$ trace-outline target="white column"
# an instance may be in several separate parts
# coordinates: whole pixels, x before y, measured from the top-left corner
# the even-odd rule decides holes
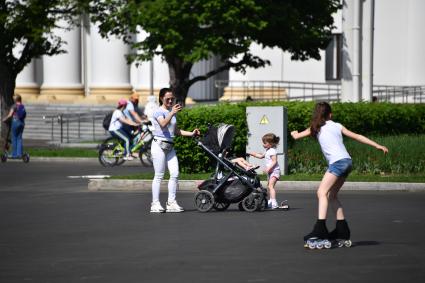
[[[169,82],[170,80],[168,66],[166,62],[162,60],[160,56],[155,56],[151,61],[138,62],[138,67],[133,63],[131,67],[131,83],[134,89],[140,96],[140,101],[142,104],[146,104],[152,94],[156,97],[160,89],[164,87],[169,87]],[[139,42],[145,39],[149,35],[140,28],[135,36],[135,40]],[[140,51],[134,50],[133,52],[142,52]],[[151,100],[154,98],[150,98]]]
[[[361,87],[362,83],[361,76],[361,68],[362,36],[362,27],[361,29],[362,21],[361,23],[362,15],[362,0],[354,0],[353,3],[354,7],[353,8],[354,12],[353,27],[352,26],[353,32],[353,49],[352,53],[353,63],[352,73],[353,79],[353,94],[352,101],[357,102],[361,101],[361,92],[362,88]]]
[[[405,47],[405,53],[407,57],[407,69],[406,67],[407,75],[405,84],[412,85],[425,85],[425,37],[424,33],[425,23],[425,18],[422,13],[425,12],[425,1],[421,0],[410,0],[405,4],[408,4],[408,14],[407,41]]]
[[[41,87],[40,99],[43,101],[54,101],[59,103],[66,102],[76,102],[84,97],[84,91],[81,79],[81,32],[79,26],[69,31],[59,30],[55,33],[68,43],[64,47],[68,53],[52,56],[43,56],[43,83]]]
[[[81,33],[81,47],[82,53],[81,57],[82,73],[82,77],[81,79],[83,83],[84,87],[84,93],[86,97],[90,95],[90,89],[89,85],[91,72],[91,51],[90,20],[88,15],[83,15],[81,22],[82,26]]]
[[[132,88],[130,81],[130,67],[125,59],[125,55],[130,53],[130,47],[121,40],[116,38],[103,39],[98,32],[97,26],[92,25],[91,28],[90,44],[91,48],[90,53],[91,60],[90,77],[90,100],[95,100],[99,102],[107,102],[114,103],[120,98],[130,96]]]
[[[142,62],[137,69],[137,86],[136,84],[137,89],[143,89],[147,91],[151,88],[151,78],[152,80],[151,74],[153,77],[153,86],[154,90],[158,90],[164,87],[170,87],[170,80],[168,66],[166,62],[162,60],[159,56],[155,56],[152,61],[150,61]],[[153,63],[153,68],[151,68],[151,62]]]
[[[35,76],[35,63],[33,59],[22,71],[18,74],[16,82],[17,86],[22,87],[38,87],[38,84],[36,83]]]
[[[350,101],[355,102],[360,100],[361,94],[361,78],[360,74],[361,68],[361,0],[343,0],[342,22],[343,34],[342,59],[342,71],[341,88],[342,92],[341,99],[343,101]]]
[[[352,74],[352,56],[351,52],[352,40],[352,35],[353,15],[352,11],[353,5],[353,0],[343,0],[342,21],[342,35],[343,39],[341,59],[342,68],[341,81],[341,101],[348,101],[352,100],[353,93]]]
[[[19,93],[23,98],[24,103],[31,103],[35,102],[39,93],[39,86],[36,81],[35,72],[35,60],[32,60],[18,75],[16,80],[16,84],[15,93]]]
[[[373,57],[374,35],[374,8],[375,0],[365,0],[363,4],[363,27],[362,31],[363,35],[362,66],[362,83],[363,81],[362,90],[362,100],[367,101],[371,101],[373,94]]]

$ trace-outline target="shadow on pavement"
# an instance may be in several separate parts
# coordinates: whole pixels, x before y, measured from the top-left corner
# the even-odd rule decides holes
[[[353,247],[364,246],[371,246],[380,245],[381,243],[377,241],[355,241],[357,242],[353,242]]]

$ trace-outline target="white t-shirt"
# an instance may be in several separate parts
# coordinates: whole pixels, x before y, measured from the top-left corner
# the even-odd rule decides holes
[[[121,118],[119,117],[124,117],[124,115],[122,111],[118,109],[117,109],[115,110],[114,111],[111,120],[108,130],[109,131],[115,131],[121,129],[123,125],[119,119]]]
[[[351,159],[351,158],[345,147],[343,143],[342,130],[342,126],[340,123],[336,123],[330,120],[328,120],[325,125],[322,126],[319,133],[317,137],[323,153],[328,163],[331,164],[339,160],[347,158]]]
[[[264,158],[266,163],[266,167],[269,167],[272,162],[273,162],[272,159],[273,154],[277,159],[277,153],[276,149],[272,147],[267,150],[266,151]],[[273,171],[276,170],[280,170],[279,164],[278,163],[276,159],[276,163],[274,167],[273,166]]]
[[[166,127],[161,127],[159,123],[158,124],[158,120],[163,119],[168,115],[169,115],[170,111],[162,107],[158,107],[155,112],[154,112],[152,121],[155,128],[153,132],[153,136],[160,137],[167,140],[172,141],[175,136],[176,122],[176,118],[177,117],[173,116],[170,122]]]

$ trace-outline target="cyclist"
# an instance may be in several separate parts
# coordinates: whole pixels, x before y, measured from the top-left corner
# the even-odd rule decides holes
[[[133,156],[131,155],[130,146],[130,141],[131,137],[128,132],[125,132],[124,125],[137,126],[140,124],[134,122],[128,118],[124,115],[123,111],[127,105],[127,99],[121,98],[118,102],[117,109],[113,113],[110,124],[108,130],[111,134],[111,135],[116,137],[124,141],[125,145],[125,155],[124,160],[133,160]]]
[[[134,122],[141,124],[141,123],[146,122],[146,117],[138,106],[139,100],[139,95],[135,92],[133,92],[129,99],[123,112],[125,116],[125,117],[130,119]],[[134,130],[131,126],[124,125],[125,130],[127,130],[129,134],[130,133]]]

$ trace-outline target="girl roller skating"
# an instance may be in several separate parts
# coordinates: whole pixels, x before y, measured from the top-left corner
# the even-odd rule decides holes
[[[350,235],[350,230],[345,218],[341,203],[338,198],[338,193],[345,181],[352,168],[352,160],[343,143],[343,135],[365,144],[372,146],[386,154],[389,149],[363,136],[350,131],[340,124],[332,121],[332,113],[330,105],[325,102],[320,102],[315,105],[310,127],[301,132],[295,131],[291,132],[291,136],[295,139],[298,139],[310,136],[317,139],[328,164],[328,169],[324,175],[317,191],[318,203],[318,219],[311,233],[304,237],[304,246],[311,249],[330,248],[334,242],[338,247],[351,246]],[[326,226],[326,221],[328,206],[329,204],[336,214],[336,229],[329,233]]]

